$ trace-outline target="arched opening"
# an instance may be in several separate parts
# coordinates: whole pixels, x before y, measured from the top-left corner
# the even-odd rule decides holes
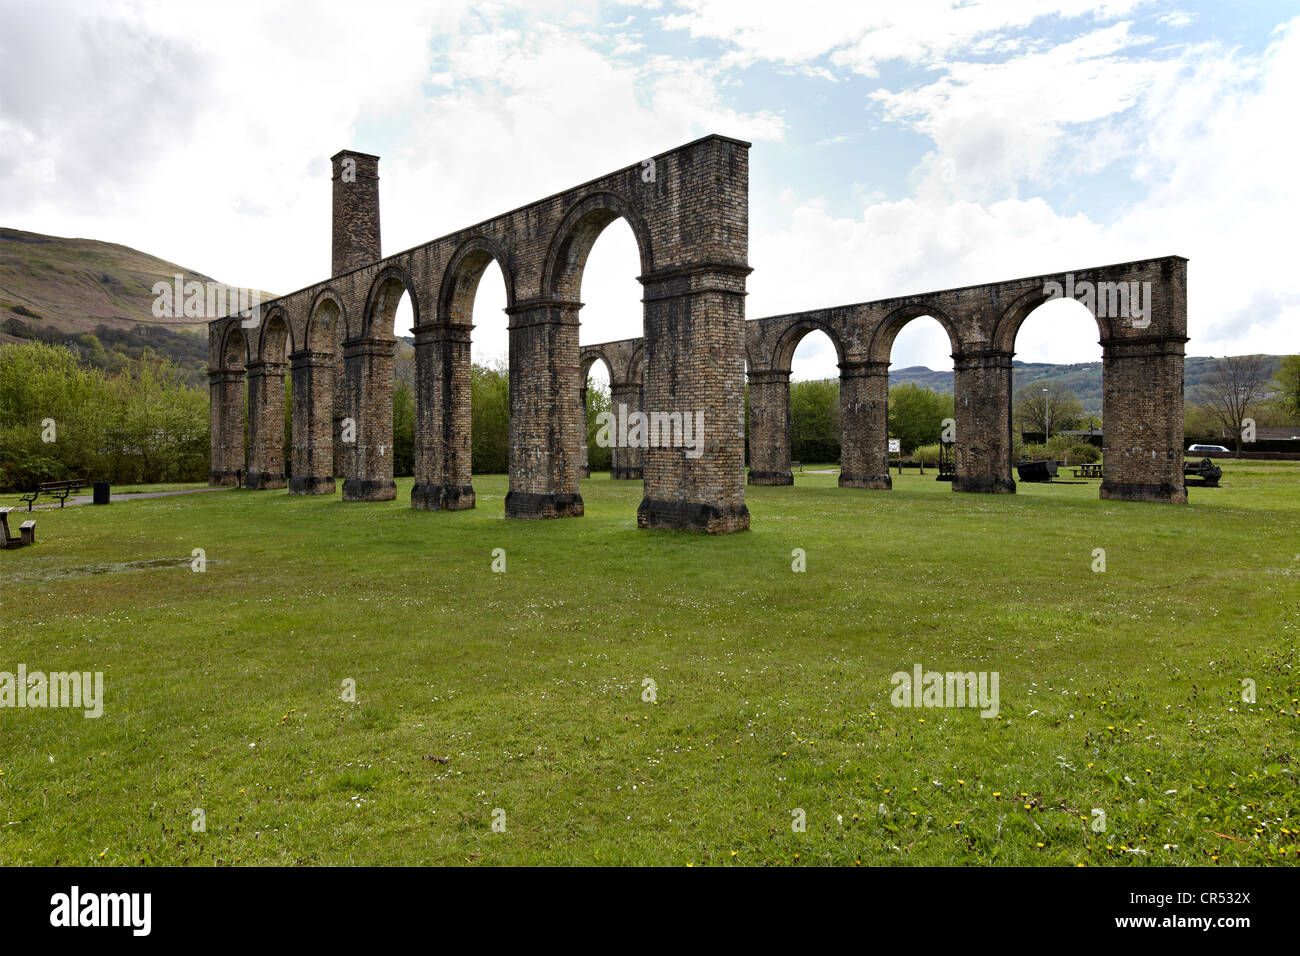
[[[223,358],[222,366],[223,370],[233,372],[243,372],[245,368],[246,345],[243,335],[238,324],[232,323],[227,330],[222,352]]]
[[[394,476],[398,465],[394,439],[394,371],[398,343],[394,334],[398,308],[404,295],[411,296],[412,325],[419,326],[421,306],[409,275],[399,266],[389,266],[378,273],[371,285],[360,325],[360,334],[345,343],[343,391],[344,416],[340,438],[344,476],[343,501],[391,501],[396,495]]]
[[[614,449],[613,445],[617,440],[616,427],[612,433],[606,417],[611,410],[609,387],[612,376],[608,362],[603,356],[591,355],[582,359],[582,373],[581,404],[583,411],[583,478],[590,478],[593,473],[606,473],[612,470]]]
[[[489,238],[478,236],[465,241],[452,257],[440,281],[434,312],[416,334],[414,487],[411,494],[412,507],[425,510],[463,510],[476,506],[472,475],[509,472],[510,426],[507,311],[514,297],[503,271],[501,252]]]
[[[467,258],[455,282],[455,292],[447,311],[452,322],[473,324],[470,345],[470,440],[467,446],[472,474],[507,475],[510,463],[509,334],[507,308],[509,301],[507,286],[499,263],[485,251]]]
[[[335,476],[341,473],[341,459],[335,460],[339,434],[344,416],[341,371],[346,327],[340,301],[328,289],[316,298],[307,321],[302,350],[292,355],[291,382],[289,401],[291,421],[289,467],[289,491],[294,494],[332,494],[335,490]]]
[[[639,281],[640,259],[636,238],[626,220],[607,217],[608,211],[600,210],[579,221],[572,237],[570,268],[577,280],[576,290],[583,304],[580,314],[579,342],[585,344],[615,342],[642,337],[644,330],[642,291]],[[620,404],[631,413],[640,411],[640,378],[632,378],[630,362],[623,349],[615,359],[605,355],[582,363],[579,407],[582,414],[582,478],[589,478],[595,472],[617,480],[641,475],[641,448],[626,447],[615,417],[613,429],[600,430],[598,418],[603,413],[615,413]],[[599,439],[607,439],[603,448]]]
[[[1058,468],[1069,467],[1080,472],[1078,480],[1099,481],[1104,429],[1103,408],[1103,368],[1099,321],[1083,303],[1073,298],[1055,298],[1031,308],[1014,329],[1008,330],[1014,350],[1010,389],[1011,428],[1010,445],[1013,464],[1025,460],[1056,462]]]
[[[248,351],[242,330],[238,322],[232,321],[227,326],[220,349],[220,373],[212,378],[210,389],[210,426],[213,436],[210,469],[210,485],[242,485],[246,473],[247,451],[247,422],[246,367]]]
[[[580,299],[584,304],[581,314],[581,342],[592,343],[640,338],[644,333],[641,284],[636,280],[640,269],[640,259],[636,238],[626,220],[618,218],[609,222],[592,241],[585,263],[579,265]]]
[[[471,345],[471,360],[476,367],[508,371],[509,344],[508,325],[506,319],[507,295],[504,277],[498,263],[487,255],[475,274],[473,265],[467,265],[458,281],[456,297],[451,310],[452,320],[470,322],[474,327]]]
[[[746,355],[746,425],[748,440],[748,483],[759,485],[786,485],[794,483],[793,470],[810,463],[831,464],[838,461],[843,441],[839,375],[844,359],[843,343],[832,327],[816,319],[802,319],[791,324],[781,334],[770,357],[754,365]]]
[[[584,199],[569,212],[558,231],[546,265],[546,287],[557,300],[572,304],[577,324],[556,338],[556,353],[550,357],[558,369],[577,367],[570,396],[560,397],[562,420],[557,423],[565,445],[552,460],[552,468],[562,487],[570,482],[567,462],[571,454],[577,461],[576,478],[591,475],[590,455],[607,468],[610,480],[642,477],[648,435],[641,429],[620,429],[617,420],[604,433],[610,447],[599,448],[600,431],[595,417],[602,411],[627,407],[629,415],[642,412],[642,381],[633,379],[626,347],[613,347],[616,354],[601,356],[604,374],[589,375],[593,363],[581,363],[579,342],[591,344],[618,342],[645,336],[643,293],[638,277],[648,271],[648,247],[642,227],[619,198],[601,193]],[[577,502],[570,513],[581,513]]]
[[[280,308],[272,308],[261,328],[258,343],[258,361],[250,370],[248,380],[249,412],[249,454],[247,486],[251,488],[284,488],[289,449],[287,444],[291,426],[287,419],[291,409],[289,376],[285,375],[290,336],[284,313]]]
[[[896,475],[952,481],[955,431],[954,369],[953,358],[955,347],[948,331],[936,316],[923,312],[904,317],[894,326],[892,341],[888,342],[887,423],[891,451],[890,458],[897,466]]]
[[[840,459],[841,437],[839,349],[825,330],[814,328],[804,333],[798,341],[791,355],[788,400],[788,415],[790,466],[793,473],[809,465],[835,467]]]
[[[415,408],[415,313],[412,296],[403,285],[394,311],[392,329],[394,339],[392,396],[393,406],[393,469],[395,478],[413,476],[414,460]]]

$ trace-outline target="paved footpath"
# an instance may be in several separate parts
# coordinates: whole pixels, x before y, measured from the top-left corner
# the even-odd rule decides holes
[[[110,494],[110,503],[138,499],[158,498],[171,496],[232,490],[230,487],[204,487],[200,488],[125,494]],[[76,495],[67,497],[66,505],[70,506],[74,505],[91,504],[93,500],[93,495]],[[34,510],[57,509],[61,506],[55,501],[50,503],[34,505]],[[20,504],[19,508],[25,512],[25,508]]]

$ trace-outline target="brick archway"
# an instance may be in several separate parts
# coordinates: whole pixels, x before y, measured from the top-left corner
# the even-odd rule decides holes
[[[245,382],[250,349],[243,329],[237,317],[212,324],[209,329],[210,443],[211,453],[209,483],[217,486],[236,485],[246,468],[245,439],[245,417],[247,408]]]
[[[645,299],[644,393],[646,406],[665,411],[701,411],[709,437],[698,459],[673,446],[646,450],[644,498],[637,513],[640,526],[728,531],[748,527],[743,478],[743,308],[747,262],[748,142],[711,135],[399,254],[379,257],[378,158],[346,150],[333,157],[334,233],[332,278],[274,301],[290,315],[292,341],[309,343],[300,352],[311,366],[309,407],[340,406],[356,427],[356,448],[336,441],[334,476],[343,476],[345,500],[382,500],[393,496],[391,446],[391,337],[389,307],[402,287],[411,294],[417,317],[416,456],[420,469],[411,500],[417,509],[473,507],[466,422],[470,288],[490,259],[499,262],[506,280],[511,347],[511,464],[506,513],[513,518],[581,515],[577,310],[581,271],[595,238],[614,218],[625,218],[638,241]],[[348,341],[334,350],[335,380],[323,373],[326,351],[306,336],[317,296],[328,287],[338,299]],[[302,453],[314,463],[311,485],[325,489],[318,446]],[[317,446],[324,442],[318,430],[303,430]]]
[[[954,394],[957,410],[956,491],[1013,492],[1009,444],[1011,357],[1018,324],[1058,281],[1104,284],[1118,298],[1120,283],[1145,295],[1146,309],[1140,323],[1108,321],[1101,325],[1106,385],[1104,497],[1185,502],[1181,471],[1182,367],[1186,328],[1186,259],[1172,256],[744,321],[748,242],[748,142],[711,135],[396,255],[380,257],[377,157],[345,150],[334,157],[334,275],[264,306],[282,316],[294,370],[294,492],[328,491],[343,476],[345,500],[386,500],[392,496],[392,313],[403,291],[411,295],[417,322],[416,459],[420,463],[411,506],[448,509],[473,507],[468,428],[469,321],[476,282],[489,261],[499,262],[507,287],[511,364],[510,517],[581,516],[581,365],[577,318],[582,269],[598,234],[616,218],[626,219],[639,245],[645,333],[611,363],[611,381],[648,416],[699,413],[705,434],[697,457],[671,441],[644,448],[638,526],[730,531],[747,528],[743,421],[747,362],[751,396],[785,375],[799,331],[819,327],[830,335],[841,358],[842,486],[885,488],[888,347],[901,324],[921,313],[938,316],[954,344]],[[239,315],[209,323],[213,483],[231,483],[243,462],[243,386],[253,350],[243,336]],[[773,474],[789,470],[776,427],[750,444],[755,463],[767,455]],[[252,401],[257,416],[270,414],[270,387],[261,387]],[[337,423],[350,418],[356,443],[341,442]],[[629,458],[622,477],[639,473]],[[782,402],[758,401],[759,412]],[[336,426],[323,426],[330,408]]]
[[[891,489],[887,464],[888,368],[893,341],[899,330],[914,318],[931,315],[946,330],[953,347],[956,434],[954,491],[1013,494],[1011,451],[1011,386],[1014,337],[1026,315],[1067,288],[1093,290],[1091,310],[1102,336],[1105,445],[1101,497],[1129,500],[1186,502],[1182,474],[1183,354],[1186,337],[1186,258],[1172,256],[749,320],[745,329],[750,397],[750,483],[789,484],[788,389],[790,343],[812,328],[831,330],[840,355],[841,487]],[[1109,316],[1121,302],[1120,284],[1129,288],[1128,302],[1141,301],[1144,315]]]

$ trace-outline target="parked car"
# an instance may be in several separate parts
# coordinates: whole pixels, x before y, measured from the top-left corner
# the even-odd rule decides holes
[[[1218,445],[1200,444],[1193,444],[1187,449],[1188,453],[1230,453],[1229,449],[1223,446]]]

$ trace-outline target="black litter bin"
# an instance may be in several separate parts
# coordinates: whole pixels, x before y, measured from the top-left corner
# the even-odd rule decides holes
[[[106,505],[110,503],[110,483],[106,481],[97,481],[93,483],[93,505]]]

